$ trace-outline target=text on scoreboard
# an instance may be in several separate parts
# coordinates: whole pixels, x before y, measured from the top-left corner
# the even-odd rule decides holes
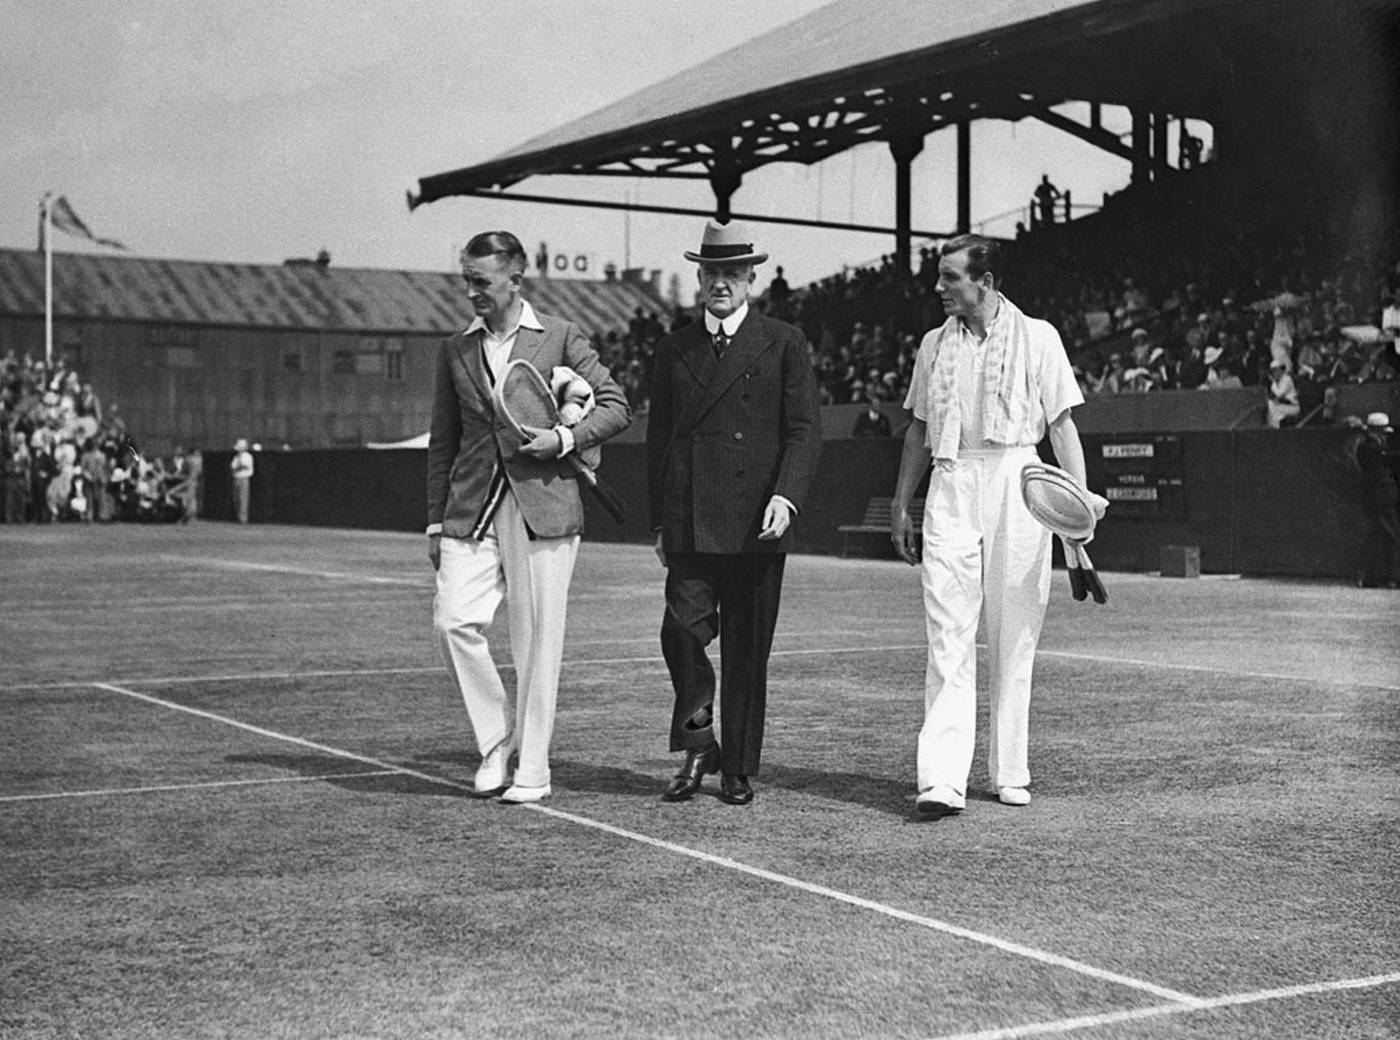
[[[1113,505],[1110,515],[1116,518],[1185,518],[1184,484],[1179,436],[1138,436],[1106,440],[1101,446],[1105,496]]]

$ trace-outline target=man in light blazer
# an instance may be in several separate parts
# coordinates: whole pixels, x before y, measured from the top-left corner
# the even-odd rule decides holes
[[[675,694],[670,730],[670,750],[687,752],[683,765],[662,794],[665,801],[688,801],[699,789],[705,774],[721,772],[721,800],[742,806],[754,798],[748,779],[759,771],[766,701],[768,659],[777,617],[785,559],[792,543],[790,528],[817,468],[821,447],[818,393],[804,336],[799,329],[751,310],[747,302],[756,267],[768,254],[755,251],[746,228],[710,221],[704,230],[700,252],[683,254],[697,265],[704,319],[664,338],[657,346],[647,433],[649,512],[659,558],[667,569],[661,642]],[[718,742],[713,722],[716,678],[705,648],[718,634],[721,638]]]
[[[580,329],[572,323],[536,313],[520,294],[528,258],[518,239],[506,231],[475,235],[462,252],[462,272],[476,315],[469,327],[445,340],[439,349],[428,455],[427,487],[429,556],[436,571],[434,626],[447,668],[464,701],[482,759],[474,781],[475,793],[517,803],[537,802],[551,794],[549,759],[562,652],[568,590],[584,521],[577,476],[561,458],[569,452],[590,453],[631,422],[626,399]],[[593,406],[576,426],[541,430],[525,445],[493,407],[492,388],[510,361],[528,359],[548,379],[555,366],[569,366],[593,388]],[[515,699],[509,699],[488,649],[486,633],[503,598],[507,604],[516,686]],[[518,752],[518,763],[511,783],[510,760]]]

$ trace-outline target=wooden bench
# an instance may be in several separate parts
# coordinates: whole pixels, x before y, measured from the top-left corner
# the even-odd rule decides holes
[[[864,516],[859,524],[838,525],[838,530],[843,536],[842,558],[847,557],[852,542],[869,535],[878,535],[883,537],[886,547],[893,551],[888,541],[892,517],[892,497],[873,497],[868,502]],[[917,498],[911,501],[909,511],[917,533],[921,529],[924,499]]]

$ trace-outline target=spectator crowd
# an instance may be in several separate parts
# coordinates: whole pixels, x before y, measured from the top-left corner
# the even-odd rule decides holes
[[[0,360],[0,456],[3,460],[3,517],[5,524],[130,521],[167,522],[191,520],[198,516],[203,463],[199,452],[177,451],[171,459],[143,459],[129,435],[115,403],[105,407],[91,384],[83,382],[78,373],[63,361],[51,363],[9,351]]]
[[[1239,189],[1212,181],[1211,164],[1187,177],[1123,189],[1092,216],[1070,222],[1042,221],[1008,248],[1007,294],[1029,314],[1050,320],[1060,332],[1086,395],[1186,389],[1265,388],[1270,426],[1334,420],[1331,389],[1347,383],[1391,382],[1400,377],[1400,261],[1383,271],[1323,246],[1324,236],[1292,228],[1269,207],[1252,216],[1239,209]],[[794,290],[777,267],[755,304],[805,330],[825,404],[900,404],[904,400],[921,336],[945,320],[936,292],[937,249],[925,246],[905,273],[889,255]],[[638,311],[627,328],[594,341],[638,412],[645,409],[655,342],[692,318],[678,306],[668,319]]]

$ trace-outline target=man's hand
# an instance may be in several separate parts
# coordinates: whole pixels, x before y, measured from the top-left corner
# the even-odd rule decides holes
[[[435,571],[439,570],[441,558],[441,534],[434,534],[429,536],[429,542],[428,557]]]
[[[907,507],[893,509],[891,519],[891,541],[898,556],[908,564],[917,565],[921,559],[919,540],[919,533],[915,528]]]
[[[667,567],[667,555],[663,547],[663,536],[661,532],[657,532],[654,550],[657,557],[663,567]]]
[[[562,435],[553,430],[544,430],[528,426],[523,426],[524,431],[533,439],[520,448],[520,453],[539,460],[549,460],[561,456],[563,449]]]
[[[762,527],[758,536],[759,540],[775,540],[780,538],[788,528],[791,522],[791,510],[785,501],[775,496],[771,498],[765,510]]]
[[[1092,506],[1096,522],[1103,518],[1110,503],[1108,499],[1089,490],[1087,493]]]

